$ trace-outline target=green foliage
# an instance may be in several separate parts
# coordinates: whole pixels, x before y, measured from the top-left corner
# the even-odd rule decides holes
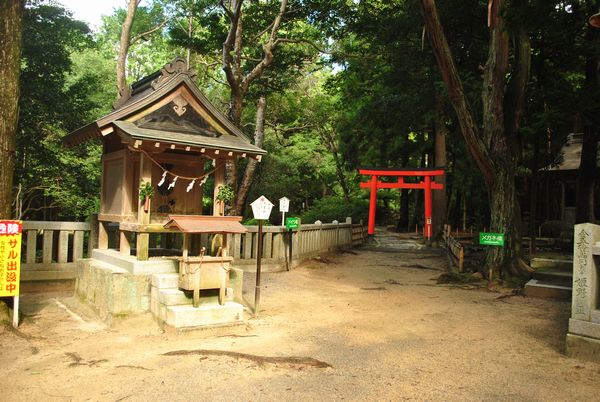
[[[269,153],[258,167],[249,200],[263,194],[273,201],[285,195],[291,200],[290,214],[301,216],[305,222],[343,220],[346,216],[366,220],[366,192],[358,188],[357,166],[364,165],[418,167],[431,160],[436,94],[445,95],[434,58],[424,41],[418,2],[402,1],[291,0],[279,34],[285,40],[277,47],[273,63],[252,86],[246,97],[241,127],[251,137],[257,97],[267,95],[267,114],[264,146]],[[125,9],[121,8],[105,18],[95,38],[83,22],[76,21],[60,6],[32,2],[25,11],[16,179],[18,215],[25,219],[83,219],[98,207],[101,147],[91,142],[68,151],[60,143],[65,134],[109,112],[115,96],[115,60]],[[585,41],[587,5],[581,2],[532,2],[511,3],[507,13],[509,36],[524,26],[532,41],[531,79],[528,86],[526,118],[519,131],[519,180],[523,182],[543,167],[554,161],[576,114],[585,122],[597,118],[598,99],[585,91],[585,56],[599,50]],[[138,8],[132,32],[133,37],[169,19],[167,26],[133,44],[128,59],[129,83],[162,67],[177,54],[191,49],[191,65],[198,73],[199,87],[220,110],[228,109],[230,88],[224,80],[220,57],[229,24],[219,0],[151,0]],[[437,3],[474,115],[481,115],[481,64],[487,53],[486,2],[475,0],[451,0]],[[452,109],[443,101],[447,135],[449,219],[453,225],[460,223],[465,199],[471,222],[484,227],[489,216],[488,198],[480,175],[467,151]],[[248,73],[263,55],[262,45],[279,6],[278,0],[244,2],[243,45],[243,73]],[[378,217],[398,213],[398,191],[380,192]],[[421,201],[415,191],[409,192],[411,215],[422,217]],[[231,203],[233,190],[221,190],[217,199]],[[211,195],[211,181],[204,188]],[[207,206],[213,197],[205,196]]]
[[[94,46],[89,30],[85,24],[75,20],[61,7],[36,3],[26,8],[24,17],[19,126],[18,130],[15,179],[16,191],[16,215],[24,219],[85,219],[92,211],[97,210],[99,190],[99,163],[100,149],[97,144],[87,144],[68,151],[62,147],[61,140],[66,133],[88,123],[101,108],[96,99],[90,97],[100,86],[102,77],[91,73],[87,74],[81,69],[74,71],[71,55],[84,52]],[[94,66],[88,66],[90,73]]]
[[[283,93],[273,94],[268,102],[269,123],[265,132],[265,147],[269,153],[259,167],[249,199],[253,199],[262,194],[273,201],[286,195],[290,200],[290,213],[298,214],[310,208],[316,200],[327,195],[344,195],[344,187],[351,187],[350,181],[355,175],[345,170],[337,152],[338,143],[332,124],[335,114],[336,99],[323,91],[320,86],[329,73],[321,72],[299,81]]]
[[[180,53],[181,49],[170,44],[165,28],[142,36],[131,45],[127,58],[126,74],[128,83],[130,84],[158,70]],[[115,59],[118,51],[121,31],[127,12],[126,8],[118,8],[110,15],[102,17],[102,24],[96,37],[97,41],[105,59],[109,60]],[[159,25],[169,18],[168,11],[162,1],[153,0],[143,5],[138,6],[131,31],[131,38],[135,38]],[[112,82],[116,98],[116,79],[113,75]]]
[[[254,226],[258,226],[259,222],[259,220],[252,218],[248,219],[243,222],[243,225]],[[266,226],[271,226],[271,223],[268,221],[263,221],[263,225]]]
[[[216,199],[222,202],[228,203],[234,200],[235,196],[235,193],[232,188],[228,185],[224,185],[219,188],[219,191]]]
[[[151,183],[142,181],[139,188],[139,197],[140,201],[144,202],[146,198],[152,198],[154,195],[154,189]]]
[[[303,223],[312,223],[319,219],[321,222],[328,223],[336,220],[343,223],[347,217],[352,217],[353,222],[357,222],[362,221],[366,223],[368,218],[368,212],[369,204],[368,200],[360,198],[353,198],[347,203],[341,196],[333,195],[316,200],[313,206],[307,211],[301,214],[301,219]]]

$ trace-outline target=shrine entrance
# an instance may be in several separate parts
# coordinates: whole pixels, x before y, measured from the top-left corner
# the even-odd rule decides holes
[[[369,211],[368,234],[373,236],[375,229],[375,221],[377,189],[389,189],[393,188],[406,189],[422,189],[426,192],[424,193],[425,213],[425,237],[430,241],[432,234],[432,201],[431,190],[443,190],[443,184],[434,181],[436,176],[443,176],[445,172],[444,168],[374,168],[364,167],[359,169],[360,175],[370,176],[371,180],[367,182],[361,182],[359,187],[370,189],[370,202]],[[383,182],[378,180],[380,176],[398,177],[396,182]],[[423,181],[405,183],[404,177],[423,177]]]

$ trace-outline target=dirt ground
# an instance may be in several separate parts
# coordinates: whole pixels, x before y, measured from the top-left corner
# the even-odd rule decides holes
[[[160,330],[149,315],[126,319],[109,329],[95,319],[92,311],[68,293],[22,295],[23,321],[17,332],[6,326],[0,333],[1,401],[178,401],[335,400],[552,401],[597,400],[600,393],[600,365],[568,358],[563,353],[570,303],[511,296],[506,297],[476,285],[438,285],[435,280],[446,266],[446,257],[426,251],[385,252],[360,251],[314,260],[290,272],[264,274],[260,316],[248,319],[244,326],[197,331],[180,335]],[[247,276],[248,298],[252,298],[253,277]]]

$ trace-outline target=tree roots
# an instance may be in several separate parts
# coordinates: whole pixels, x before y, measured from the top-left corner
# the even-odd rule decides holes
[[[331,368],[332,366],[325,362],[309,357],[300,357],[292,356],[288,357],[268,356],[262,356],[243,353],[230,351],[212,350],[196,349],[198,350],[179,350],[163,353],[163,355],[168,356],[193,355],[208,356],[225,356],[235,358],[236,360],[243,359],[251,361],[258,364],[259,366],[263,366],[266,364],[272,364],[276,366],[288,366],[286,367],[301,369],[305,367],[326,368]]]

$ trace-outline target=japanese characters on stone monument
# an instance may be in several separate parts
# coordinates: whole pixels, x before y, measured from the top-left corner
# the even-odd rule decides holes
[[[587,302],[588,292],[588,281],[589,277],[588,272],[591,266],[590,262],[591,257],[590,250],[590,234],[585,227],[580,227],[576,232],[574,256],[574,260],[576,263],[576,273],[573,280],[573,297],[572,306],[573,318],[589,319],[589,306]]]
[[[566,342],[566,351],[569,356],[580,357],[600,362],[600,300],[599,293],[600,287],[598,271],[600,270],[600,226],[589,223],[575,225],[574,236],[573,279],[572,310]]]

